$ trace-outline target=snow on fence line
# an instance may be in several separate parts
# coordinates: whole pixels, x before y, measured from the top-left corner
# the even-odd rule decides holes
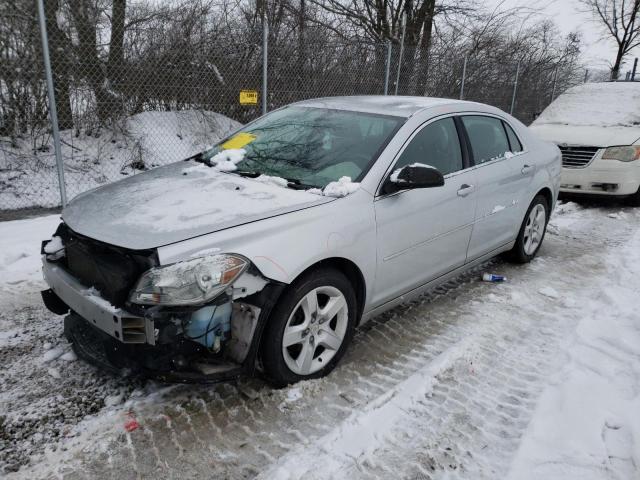
[[[66,185],[69,199],[82,192],[141,172],[147,169],[184,159],[216,143],[228,133],[242,124],[216,112],[193,110],[171,112],[151,111],[132,115],[113,128],[99,128],[92,132],[83,131],[80,135],[72,129],[61,131],[62,153],[65,169]],[[51,139],[47,138],[37,145],[33,139],[16,140],[3,147],[0,156],[0,210],[35,207],[57,207],[60,201],[55,161]]]

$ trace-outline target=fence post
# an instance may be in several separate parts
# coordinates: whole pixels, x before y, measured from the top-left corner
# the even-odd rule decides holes
[[[586,69],[585,72],[584,83],[587,83],[588,79],[589,71],[589,69]]]
[[[462,76],[460,94],[460,100],[464,100],[464,93],[466,78],[467,67],[468,57],[469,56],[465,55],[464,59]]]
[[[557,85],[558,65],[557,64],[554,71],[553,82],[552,91],[551,102],[553,102],[555,98],[556,89]]]
[[[635,81],[636,74],[637,70],[638,62],[638,58],[635,58],[631,77],[631,81]]]
[[[404,48],[405,33],[406,27],[406,11],[402,17],[402,23],[401,30],[402,28],[401,39],[398,66],[396,81],[395,88],[395,94],[397,97],[398,93],[399,83],[401,71],[401,67]]]
[[[61,205],[64,209],[67,203],[66,190],[64,174],[64,166],[61,153],[59,130],[53,80],[50,59],[44,7],[43,0],[37,0],[40,29],[45,73],[47,86],[47,93],[49,106],[49,110],[57,169],[60,195]]]
[[[390,74],[390,68],[392,49],[392,44],[391,40],[387,40],[387,55],[385,69],[384,93],[384,95],[388,95],[389,78]]]
[[[267,20],[265,12],[263,13],[262,24],[263,22],[262,51],[263,55],[262,76],[262,113],[264,116],[267,112],[267,105],[268,83],[268,37],[269,29]]]
[[[513,114],[515,107],[518,83],[520,68],[520,62],[518,62],[517,67],[513,91],[511,106],[510,110],[510,114],[513,115]]]

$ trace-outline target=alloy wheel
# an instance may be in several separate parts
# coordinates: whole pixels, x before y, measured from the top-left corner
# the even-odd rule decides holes
[[[313,374],[325,366],[335,355],[342,345],[348,327],[348,308],[346,299],[340,290],[331,286],[320,286],[307,293],[292,310],[283,333],[282,350],[284,359],[289,369],[296,374],[303,376]]]
[[[523,243],[525,255],[533,255],[539,247],[543,237],[546,224],[546,212],[544,206],[538,202],[532,209],[529,214],[526,225],[525,224]]]

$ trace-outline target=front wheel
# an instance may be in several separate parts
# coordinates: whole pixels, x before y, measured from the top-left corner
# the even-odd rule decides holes
[[[306,274],[291,285],[283,295],[273,312],[261,343],[261,354],[265,371],[274,384],[282,386],[303,380],[325,376],[333,369],[344,353],[353,335],[356,322],[357,306],[354,290],[349,281],[341,272],[333,269],[320,269]]]
[[[515,244],[512,250],[508,254],[508,258],[517,263],[528,263],[535,257],[542,244],[544,238],[549,217],[549,206],[546,199],[543,195],[537,195],[532,202],[528,209],[522,224]]]

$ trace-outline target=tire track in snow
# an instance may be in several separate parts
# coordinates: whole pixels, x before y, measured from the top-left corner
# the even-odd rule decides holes
[[[393,388],[370,402],[360,411],[354,412],[337,427],[315,442],[311,448],[293,452],[283,461],[257,478],[263,479],[308,477],[311,472],[319,472],[326,478],[332,478],[354,462],[360,462],[363,456],[365,462],[373,452],[369,450],[371,436],[377,441],[379,437],[392,430],[394,424],[407,414],[407,410],[415,405],[420,398],[431,395],[438,376],[442,374],[468,353],[473,343],[472,337],[466,337],[437,356],[427,365]]]

